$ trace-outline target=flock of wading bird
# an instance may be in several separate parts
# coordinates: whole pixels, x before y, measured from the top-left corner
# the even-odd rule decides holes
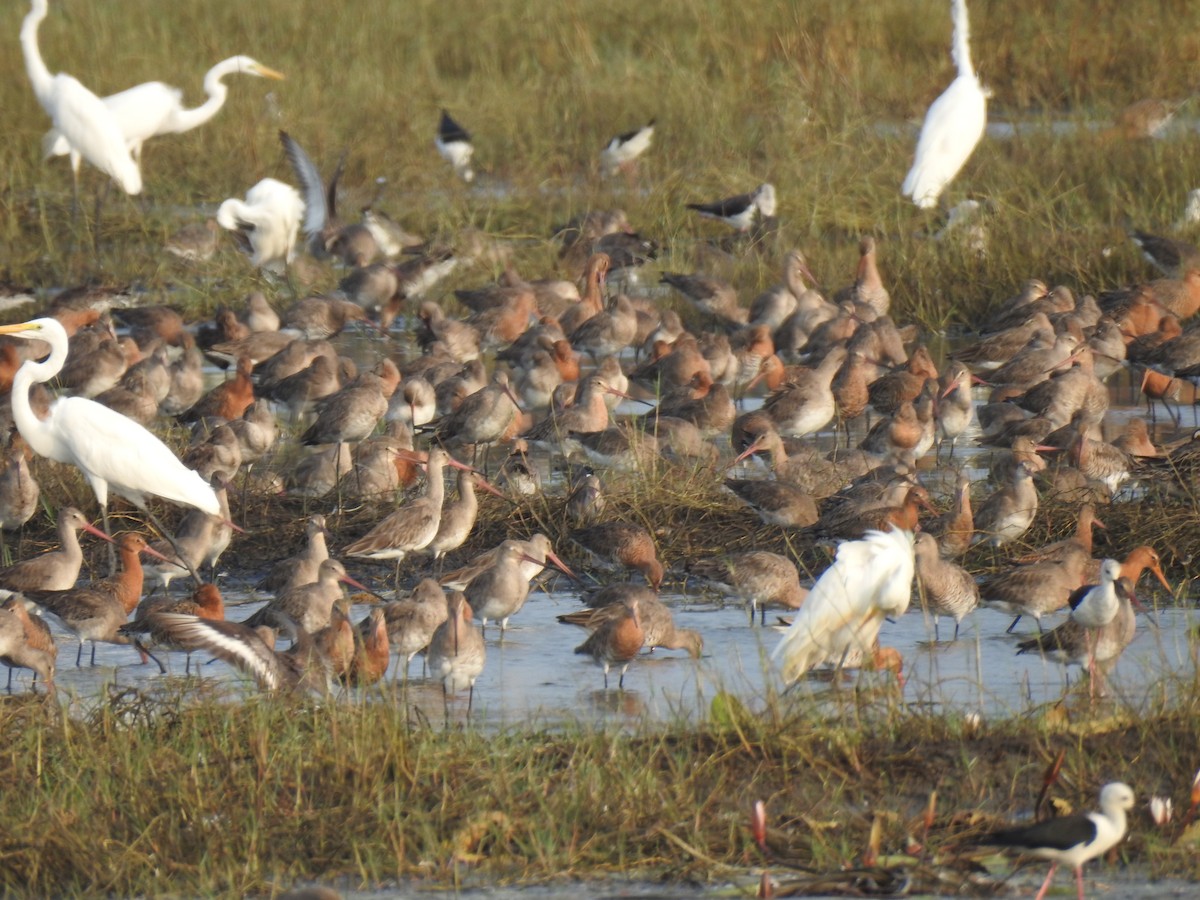
[[[797,610],[773,656],[789,684],[816,667],[882,666],[901,673],[900,655],[877,642],[883,623],[909,609],[915,576],[924,608],[959,623],[980,604],[1037,621],[1039,633],[1018,646],[1089,668],[1092,688],[1135,636],[1135,586],[1147,568],[1170,590],[1153,547],[1132,547],[1122,562],[1091,558],[1097,507],[1138,490],[1194,490],[1200,441],[1161,451],[1136,419],[1111,443],[1104,439],[1108,377],[1123,366],[1138,367],[1143,392],[1167,402],[1198,369],[1196,333],[1184,324],[1200,309],[1200,251],[1172,239],[1135,234],[1166,276],[1091,298],[1033,280],[997,307],[971,343],[939,368],[914,329],[894,323],[874,239],[864,238],[853,280],[827,298],[797,249],[785,255],[781,282],[745,304],[735,286],[708,271],[660,274],[679,302],[636,290],[636,274],[656,253],[619,210],[592,211],[557,232],[564,278],[526,279],[515,271],[505,244],[472,231],[455,247],[429,247],[374,209],[359,223],[339,224],[330,186],[294,138],[280,134],[304,193],[271,178],[222,205],[215,221],[174,238],[167,249],[200,265],[217,250],[218,226],[234,231],[256,267],[295,265],[299,231],[309,254],[349,268],[336,293],[301,298],[279,314],[264,295],[253,295],[241,313],[222,307],[212,323],[190,323],[168,306],[123,307],[111,291],[65,290],[33,321],[0,328],[14,436],[0,483],[0,526],[17,529],[38,506],[31,455],[78,467],[96,494],[106,525],[109,488],[144,511],[165,538],[119,537],[120,572],[80,588],[80,529],[97,531],[76,508],[60,509],[60,549],[0,570],[0,586],[13,593],[0,612],[0,658],[52,684],[57,648],[38,611],[53,614],[82,641],[130,643],[148,657],[157,646],[206,651],[247,671],[265,688],[371,683],[384,675],[394,648],[406,666],[420,652],[448,694],[471,689],[484,664],[487,620],[505,630],[547,564],[575,577],[542,533],[515,538],[349,623],[342,583],[361,587],[329,553],[327,522],[313,515],[302,555],[282,562],[260,586],[274,598],[244,622],[227,622],[220,590],[199,577],[236,539],[228,488],[238,474],[309,497],[388,498],[425,481],[364,535],[333,537],[338,557],[397,561],[424,555],[438,561],[467,542],[478,513],[477,489],[499,493],[519,504],[540,491],[547,458],[572,462],[563,505],[574,547],[641,577],[587,593],[584,610],[561,617],[592,632],[576,651],[622,673],[644,647],[703,652],[700,634],[677,628],[658,594],[665,572],[654,537],[637,524],[604,519],[606,470],[669,474],[673,466],[723,471],[752,457],[769,462],[723,484],[766,522],[792,530],[794,540],[839,540],[835,561],[807,590],[792,559],[762,550],[681,561],[684,573],[745,601],[751,615],[772,605]],[[138,163],[145,138],[200,125],[219,110],[229,72],[279,76],[245,56],[210,70],[204,107],[184,111],[179,92],[137,86],[124,94],[162,97],[171,115],[160,129],[121,119],[119,95],[100,100],[70,75],[50,76],[36,43],[47,2],[34,0],[20,35],[32,84],[56,128],[46,142],[97,164],[135,194],[141,169],[100,165],[98,145]],[[929,112],[905,190],[920,206],[931,206],[975,146],[959,146],[950,160],[938,135],[964,116],[981,122],[986,96],[970,67],[965,3],[952,2],[958,79]],[[982,583],[957,562],[975,542],[1012,547],[1032,525],[1045,487],[1082,504],[1074,536],[1028,553]],[[963,475],[948,513],[920,521],[934,506],[916,474],[922,460],[969,440],[986,446],[994,489],[975,499]],[[746,194],[690,208],[733,229],[715,254],[762,251],[775,228],[775,189],[767,182]],[[434,143],[461,178],[473,180],[471,134],[443,111]],[[383,336],[369,369],[340,354],[331,340],[350,322],[372,320]],[[653,121],[603,147],[599,163],[607,175],[630,170],[652,141]],[[498,282],[441,296],[441,280],[478,260],[506,269]],[[185,575],[198,585],[190,599],[140,598],[146,576],[164,586]],[[195,422],[192,442],[180,457],[149,429]],[[151,496],[190,507],[172,532],[161,526],[146,503]],[[466,460],[497,445],[508,451],[493,482]],[[205,394],[202,366],[206,356],[234,374]],[[833,423],[848,447],[823,454],[812,439]],[[616,417],[622,398],[648,403],[643,415]],[[870,410],[879,417],[854,449],[849,438]],[[1070,608],[1065,621],[1043,633],[1042,616]],[[443,474],[457,469],[457,497],[448,501]],[[985,378],[990,396],[978,405],[972,385]],[[280,630],[292,640],[290,650],[276,650]]]

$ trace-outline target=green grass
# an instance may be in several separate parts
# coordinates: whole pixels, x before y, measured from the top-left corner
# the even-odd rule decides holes
[[[5,4],[0,19],[9,52],[0,55],[0,275],[45,290],[89,279],[133,283],[200,316],[260,285],[243,258],[227,246],[210,267],[179,267],[161,253],[163,238],[268,175],[293,181],[275,133],[287,128],[327,172],[347,150],[342,209],[351,217],[386,176],[382,207],[411,229],[447,240],[467,224],[514,241],[519,269],[532,277],[556,271],[551,227],[589,208],[623,206],[638,229],[664,243],[662,269],[692,269],[699,243],[722,232],[683,207],[774,181],[780,194],[781,238],[729,270],[745,299],[777,278],[784,250],[800,245],[829,289],[850,282],[860,233],[876,234],[897,318],[935,328],[972,322],[1030,276],[1090,292],[1148,276],[1122,231],[1126,220],[1161,230],[1177,219],[1200,162],[1196,140],[1180,131],[1162,142],[1126,141],[1086,128],[1140,98],[1189,96],[1200,37],[1200,7],[1190,3],[971,4],[974,62],[994,94],[990,115],[1044,126],[1053,118],[1082,126],[1058,135],[1041,126],[1010,140],[985,139],[945,197],[988,199],[989,255],[929,239],[942,218],[918,212],[898,194],[925,108],[953,78],[944,0],[732,4],[721,0],[535,4],[505,0],[319,3],[314,0],[177,4],[54,0],[39,41],[47,63],[105,94],[154,78],[181,86],[195,105],[202,73],[220,58],[244,51],[289,76],[281,83],[231,77],[227,107],[204,128],[148,142],[144,159],[147,206],[110,196],[94,256],[87,227],[70,231],[71,180],[65,161],[41,162],[39,137],[49,124],[28,87],[16,38],[26,4]],[[410,722],[397,698],[372,692],[360,702],[229,701],[189,686],[163,698],[114,694],[68,715],[27,696],[0,702],[0,786],[7,824],[0,832],[0,885],[11,895],[244,895],[320,878],[370,885],[403,878],[422,884],[544,880],[607,874],[722,882],[766,861],[746,830],[751,800],[764,799],[789,853],[827,872],[862,860],[877,821],[882,852],[898,853],[912,834],[932,848],[918,872],[947,869],[968,836],[1029,810],[1047,763],[1068,751],[1057,797],[1089,807],[1100,783],[1124,776],[1185,806],[1198,743],[1195,684],[1182,684],[1160,710],[1071,711],[966,729],[963,722],[850,695],[836,717],[778,697],[747,714],[731,701],[699,727],[663,726],[616,734],[588,727],[491,733]],[[715,471],[611,483],[611,509],[675,536],[665,562],[719,548],[787,549],[782,530],[766,528],[721,493]],[[1176,579],[1200,551],[1194,503],[1178,502],[1155,514],[1127,503],[1104,513],[1112,536],[1147,535]],[[1149,875],[1200,878],[1193,837],[1155,832],[1139,816],[1121,854]],[[479,169],[510,191],[471,191],[456,183],[431,143],[441,105],[474,131]],[[595,154],[611,135],[654,117],[660,125],[636,189],[596,179]],[[260,498],[233,517],[257,530],[244,546],[275,557],[299,540],[301,503]],[[509,510],[485,502],[479,547],[515,532],[562,532],[562,513],[554,501]],[[47,481],[54,503],[92,501],[74,472]],[[1048,504],[1031,540],[1070,531],[1069,510]],[[371,509],[343,523],[342,539],[368,527]],[[936,789],[938,815],[926,836],[919,821]],[[484,282],[491,274],[476,266],[448,285]],[[315,287],[332,286],[338,274],[325,268]],[[100,182],[85,165],[85,191]]]
[[[7,895],[228,895],[269,892],[311,879],[347,885],[517,883],[609,875],[697,882],[753,881],[759,866],[786,877],[785,858],[829,874],[862,861],[874,841],[881,860],[908,864],[921,891],[943,878],[945,891],[962,887],[974,837],[1031,809],[1048,765],[1063,751],[1066,763],[1049,795],[1071,808],[1092,807],[1097,786],[1116,777],[1136,781],[1140,805],[1150,791],[1172,797],[1178,814],[1186,809],[1198,732],[1195,703],[1141,714],[1110,705],[1100,713],[1055,707],[1030,720],[981,723],[900,708],[893,701],[847,692],[830,712],[817,713],[793,699],[771,699],[754,714],[725,698],[702,727],[668,726],[622,732],[584,726],[495,732],[408,722],[402,697],[375,689],[353,702],[296,702],[266,698],[231,704],[190,684],[156,697],[114,689],[82,715],[69,716],[29,695],[0,702],[0,778],[7,824],[0,838],[0,882]],[[1153,877],[1199,878],[1192,832],[1177,841],[1180,824],[1156,831],[1137,810],[1122,858]],[[750,806],[763,799],[772,825],[772,856],[757,850],[748,831]],[[919,858],[898,859],[913,839],[926,846]],[[922,819],[935,791],[935,814],[927,829]]]
[[[228,105],[213,122],[188,134],[151,140],[144,158],[149,210],[116,198],[110,202],[99,257],[68,251],[69,176],[64,161],[39,162],[39,138],[47,123],[29,89],[16,39],[25,5],[14,2],[0,17],[11,51],[0,59],[0,107],[8,113],[0,150],[0,237],[11,278],[48,287],[91,276],[171,288],[199,313],[248,288],[253,278],[231,249],[214,272],[184,271],[165,262],[158,245],[178,224],[269,175],[292,178],[275,138],[278,127],[289,129],[328,172],[343,149],[349,153],[342,206],[350,214],[373,193],[376,176],[390,180],[381,205],[417,231],[447,236],[468,222],[513,238],[545,237],[553,224],[588,208],[621,204],[639,229],[665,243],[664,268],[689,268],[696,239],[719,232],[684,209],[683,203],[729,195],[769,178],[779,187],[783,233],[778,250],[800,244],[828,287],[849,282],[861,232],[882,237],[882,267],[901,314],[932,327],[966,321],[1031,275],[1090,291],[1146,275],[1120,231],[1125,219],[1161,229],[1177,218],[1196,166],[1196,143],[1181,132],[1161,142],[1117,140],[1086,128],[1062,136],[1034,131],[1012,140],[986,139],[945,197],[950,203],[971,194],[992,201],[990,253],[985,260],[927,239],[937,220],[914,210],[898,193],[925,108],[953,77],[947,3],[887,0],[848,12],[842,4],[632,3],[538,7],[512,2],[358,4],[352,17],[315,2],[214,3],[165,11],[149,0],[118,4],[54,3],[41,29],[41,50],[52,70],[68,71],[102,94],[155,78],[184,87],[189,103],[198,102],[200,76],[218,58],[245,51],[289,75],[283,83],[232,77]],[[973,3],[973,55],[982,78],[994,91],[992,118],[1104,122],[1126,103],[1147,97],[1186,98],[1195,87],[1182,61],[1196,57],[1200,9],[1143,2],[1016,7]],[[465,192],[431,148],[438,108],[445,104],[474,132],[479,166],[513,188],[503,196]],[[637,192],[595,179],[595,153],[610,135],[653,117],[660,124]],[[777,254],[738,266],[735,278],[747,294],[777,277]],[[531,247],[523,261],[545,268],[546,255]]]

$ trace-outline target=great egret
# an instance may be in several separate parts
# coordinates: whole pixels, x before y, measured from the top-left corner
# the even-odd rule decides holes
[[[265,177],[248,191],[244,201],[234,198],[225,200],[217,210],[217,222],[223,228],[240,233],[249,243],[251,250],[251,262],[256,267],[279,271],[294,259],[296,238],[305,212],[305,205],[297,189],[275,179]]]
[[[68,337],[62,325],[53,318],[40,318],[24,323],[0,326],[0,333],[49,343],[51,350],[46,360],[27,359],[15,373],[12,388],[13,417],[21,435],[37,455],[79,467],[92,488],[103,513],[105,531],[110,533],[106,505],[110,488],[146,513],[163,534],[167,534],[147,508],[148,495],[195,507],[212,515],[223,515],[215,492],[195,471],[188,469],[158,437],[127,417],[84,397],[57,398],[42,419],[31,408],[29,393],[32,383],[46,383],[61,371],[68,354]]]
[[[47,0],[33,0],[30,11],[24,19],[20,34],[27,72],[38,101],[53,121],[54,127],[69,143],[73,170],[77,175],[80,156],[114,179],[128,195],[137,195],[142,189],[141,172],[131,155],[118,121],[102,100],[73,77],[63,73],[52,75],[41,57],[38,45],[38,27],[48,13]]]
[[[862,540],[844,542],[838,548],[834,563],[818,579],[771,657],[780,663],[786,683],[793,683],[814,667],[827,662],[839,664],[851,653],[871,653],[885,617],[903,614],[909,606],[915,567],[913,533],[898,529],[886,532],[868,531]]]
[[[968,13],[965,0],[952,0],[951,9],[954,28],[952,54],[959,74],[943,94],[939,96],[929,108],[918,140],[914,161],[902,185],[902,193],[922,209],[935,207],[942,191],[961,169],[982,137],[986,126],[986,104],[991,92],[981,86],[970,60]]]
[[[452,165],[456,174],[467,182],[471,182],[475,176],[470,164],[474,150],[470,133],[452,118],[447,111],[442,109],[435,145],[440,155]]]
[[[282,74],[259,63],[249,56],[237,55],[216,64],[204,76],[204,89],[209,99],[201,105],[191,109],[183,108],[183,90],[157,81],[147,82],[103,98],[104,103],[118,123],[134,160],[140,165],[142,144],[150,137],[187,131],[204,124],[216,115],[224,105],[228,90],[222,79],[231,74],[242,74],[275,79],[284,79]],[[67,155],[71,149],[68,139],[55,128],[42,138],[46,157]]]

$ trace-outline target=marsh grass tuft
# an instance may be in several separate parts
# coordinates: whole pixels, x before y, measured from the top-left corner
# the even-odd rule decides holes
[[[406,716],[404,694],[373,689],[351,703],[258,698],[231,703],[219,693],[180,683],[155,696],[117,691],[71,715],[30,695],[0,701],[0,781],[10,825],[0,837],[0,882],[8,893],[28,895],[155,894],[168,883],[173,893],[246,893],[313,879],[351,884],[541,881],[601,874],[705,882],[769,863],[754,846],[747,828],[752,801],[765,801],[778,851],[826,873],[861,861],[875,826],[883,854],[900,854],[914,835],[923,835],[929,859],[951,860],[970,851],[971,838],[1030,807],[1047,763],[1066,749],[1066,764],[1051,794],[1078,808],[1091,804],[1095,785],[1121,776],[1137,781],[1140,796],[1164,793],[1185,809],[1200,719],[1193,700],[1158,710],[1109,709],[1102,717],[1085,711],[966,727],[961,720],[848,695],[841,710],[821,712],[785,697],[768,700],[765,709],[727,708],[704,724],[615,731],[584,725],[518,732],[429,727]],[[1154,876],[1200,877],[1194,852],[1145,826],[1138,815],[1122,856],[1149,864]],[[925,835],[920,820],[935,789],[938,812]]]

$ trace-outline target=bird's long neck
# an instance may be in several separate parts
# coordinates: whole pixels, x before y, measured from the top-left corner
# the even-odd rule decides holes
[[[478,508],[478,499],[475,490],[475,486],[470,474],[464,470],[462,472],[458,482],[459,502],[460,507],[468,511],[474,516]]]
[[[206,74],[204,81],[204,88],[208,98],[202,105],[191,109],[182,109],[172,118],[177,132],[186,131],[203,125],[218,113],[226,101],[228,89],[221,79],[232,71],[236,71],[236,67],[231,68],[220,63]]]
[[[965,0],[952,0],[952,17],[954,28],[952,50],[952,55],[960,75],[975,75],[970,56],[968,14]]]
[[[426,495],[433,505],[440,510],[444,502],[445,492],[443,473],[444,464],[439,460],[431,458],[427,465],[427,491]]]
[[[127,615],[135,609],[140,599],[144,585],[144,573],[140,558],[140,551],[124,548],[119,550],[122,570],[114,579],[113,584],[114,592],[124,607]]]
[[[50,357],[40,362],[30,360],[25,362],[14,376],[12,389],[14,421],[20,434],[37,455],[61,462],[68,461],[56,454],[56,442],[47,438],[44,424],[33,411],[29,398],[30,389],[33,383],[44,383],[59,372],[65,359],[65,352],[62,358],[56,359],[53,351]]]
[[[48,102],[53,78],[42,58],[38,44],[38,29],[41,22],[46,16],[48,12],[46,0],[34,0],[31,11],[25,16],[20,33],[20,38],[26,65],[27,72],[40,104],[45,108]]]

